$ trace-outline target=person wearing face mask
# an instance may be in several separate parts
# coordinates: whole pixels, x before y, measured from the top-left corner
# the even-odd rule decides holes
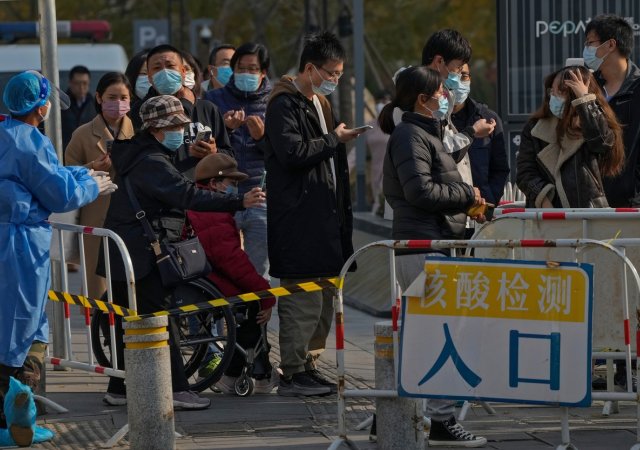
[[[235,47],[229,44],[220,44],[213,49],[210,54],[207,69],[207,77],[209,78],[202,82],[201,86],[203,91],[218,89],[224,87],[229,81],[233,72],[231,61],[235,51]]]
[[[219,152],[234,156],[222,115],[216,106],[208,100],[198,99],[193,90],[185,86],[185,80],[187,73],[184,63],[186,55],[170,45],[164,44],[151,49],[147,56],[147,74],[152,86],[144,99],[133,104],[130,116],[134,126],[134,130],[138,131],[142,125],[139,113],[141,105],[144,101],[159,95],[172,95],[179,99],[183,106],[185,113],[191,118],[191,122],[185,130],[183,144],[174,155],[174,163],[178,169],[188,177],[193,179],[195,166],[200,159],[209,154]],[[211,130],[211,136],[208,141],[196,140],[199,131]]]
[[[263,144],[265,153],[266,183],[269,194],[268,223],[268,250],[271,276],[279,278],[283,286],[338,275],[343,265],[353,252],[351,199],[345,143],[357,137],[359,133],[336,121],[326,96],[334,91],[343,72],[345,51],[337,37],[328,31],[307,37],[302,51],[297,77],[284,76],[275,85],[267,106]],[[314,396],[336,392],[336,384],[322,377],[316,368],[316,361],[324,349],[333,318],[333,289],[327,289],[320,292],[302,293],[280,298],[278,304],[281,368],[284,373],[277,392],[283,396]]]
[[[441,102],[445,92],[439,71],[420,66],[407,68],[398,74],[396,81],[396,93],[392,101],[384,107],[378,119],[383,132],[390,134],[383,170],[383,189],[385,197],[393,210],[392,238],[397,240],[414,239],[438,240],[443,239],[463,239],[468,209],[485,203],[478,188],[464,181],[458,170],[455,160],[443,143],[443,129],[440,118]],[[428,399],[426,403],[426,414],[432,419],[428,447],[480,447],[486,445],[487,440],[467,432],[454,418],[455,401],[442,399]],[[404,292],[423,270],[425,258],[425,250],[396,250],[395,255],[397,281]],[[404,111],[400,123],[395,124],[393,114],[395,107]],[[448,250],[442,250],[434,255],[449,254]]]
[[[185,210],[232,212],[264,203],[265,195],[258,187],[243,195],[233,194],[229,195],[198,188],[194,183],[177,170],[173,163],[173,155],[182,146],[184,129],[190,121],[178,99],[172,96],[163,95],[148,99],[140,108],[140,114],[143,121],[142,130],[129,140],[114,141],[111,158],[116,172],[116,180],[123,185],[127,179],[138,201],[160,242],[173,242],[181,240],[184,224]],[[132,205],[127,189],[121,189],[112,197],[105,221],[104,227],[117,233],[123,240],[129,251],[135,274],[137,304],[139,313],[148,313],[167,309],[171,306],[173,289],[165,288],[161,281],[155,255],[145,235],[143,225],[136,217],[136,211]],[[170,318],[169,334],[174,407],[185,409],[201,409],[209,407],[210,401],[188,391],[188,384],[179,347],[179,330],[177,319]],[[110,246],[109,250],[114,300],[127,299],[127,283],[121,256],[114,246]],[[104,400],[109,405],[126,405],[126,390],[122,379],[111,377]],[[122,356],[121,331],[118,326],[117,347],[119,366]],[[101,254],[98,263],[98,275],[105,275],[104,259]]]
[[[65,165],[81,165],[93,170],[107,172],[111,178],[115,180],[115,172],[109,155],[111,146],[115,140],[130,139],[134,133],[131,121],[127,114],[130,108],[130,93],[131,87],[127,78],[121,72],[108,72],[99,80],[94,100],[96,110],[98,114],[92,121],[78,128],[73,134],[70,142],[65,151]],[[91,298],[100,298],[106,289],[105,279],[95,274],[101,238],[93,236],[85,236],[86,273],[88,286],[88,293]],[[78,224],[91,227],[102,227],[109,205],[110,197],[100,197],[93,202],[80,209],[79,220]]]
[[[270,288],[269,283],[259,274],[241,245],[241,237],[236,225],[233,214],[226,212],[208,212],[188,211],[187,215],[193,230],[202,244],[212,269],[209,277],[225,297],[248,292],[262,291]],[[236,161],[226,154],[213,154],[202,159],[196,167],[196,178],[198,187],[228,194],[238,194],[238,184],[247,179],[249,175],[239,171]],[[275,304],[275,298],[268,298],[255,302],[250,302],[246,304],[247,318],[241,322],[236,331],[237,343],[244,349],[255,348],[261,335],[261,325],[266,325],[271,316],[272,308]],[[274,388],[278,381],[269,362],[267,354],[261,353],[256,355],[256,361],[260,360],[261,373],[254,371],[252,376],[256,377],[254,393],[268,393]],[[225,394],[235,394],[235,383],[242,372],[244,364],[244,358],[240,352],[235,352],[230,364],[216,385]],[[242,312],[243,308],[235,310]]]
[[[45,310],[50,282],[50,264],[49,253],[52,231],[47,219],[52,212],[67,212],[83,206],[95,200],[99,194],[110,194],[115,188],[109,177],[80,166],[65,167],[60,164],[51,141],[39,131],[38,126],[48,118],[52,105],[50,99],[58,95],[62,109],[69,106],[69,97],[60,91],[37,71],[25,71],[14,76],[6,83],[2,96],[3,104],[10,112],[9,116],[0,115],[0,158],[3,162],[0,166],[0,252],[0,290],[2,294],[0,305],[0,428],[6,428],[2,406],[11,375],[38,393],[41,373],[44,369],[44,358],[49,332]]]
[[[603,176],[614,176],[621,172],[624,162],[624,152],[621,128],[594,77],[588,69],[581,65],[563,68],[547,76],[544,83],[546,91],[542,106],[534,113],[522,132],[521,143],[517,159],[517,186],[525,194],[527,207],[544,208],[577,208],[608,207],[609,203],[604,191],[602,181]]]
[[[240,171],[248,174],[248,178],[239,184],[239,193],[244,193],[259,185],[265,169],[263,150],[256,143],[262,140],[264,133],[264,121],[267,102],[272,90],[272,86],[267,76],[270,60],[267,48],[261,44],[247,43],[237,48],[231,60],[231,65],[234,71],[228,83],[222,88],[206,92],[206,99],[214,103],[223,114],[224,120]],[[267,212],[266,208],[254,208],[236,213],[235,221],[243,236],[244,248],[257,271],[268,280],[269,264],[267,249]]]
[[[125,75],[127,78],[131,87],[131,104],[138,102],[142,99],[145,98],[151,86],[147,73],[146,61],[147,59],[148,49],[144,49],[133,56],[129,62],[125,71]]]
[[[464,94],[465,86],[461,81],[460,72],[463,65],[468,63],[471,57],[471,47],[468,41],[458,31],[451,29],[444,29],[438,31],[430,36],[422,50],[422,64],[439,72],[444,84],[446,94],[440,104],[436,118],[444,122],[444,130],[443,141],[448,152],[454,153],[457,161],[462,163],[459,167],[465,181],[471,183],[472,179],[468,159],[465,159],[466,153],[473,139],[487,137],[492,133],[495,127],[495,123],[482,118],[460,130],[456,129],[450,118],[457,100]]]
[[[471,76],[468,64],[463,64],[460,73],[461,78],[459,88],[454,92],[455,102],[451,119],[454,126],[458,129],[464,129],[481,119],[485,119],[489,122],[495,123],[495,127],[492,133],[482,138],[478,137],[474,138],[468,152],[469,161],[472,175],[473,185],[478,187],[483,198],[489,203],[498,205],[504,191],[504,187],[510,171],[502,126],[502,122],[496,113],[483,104],[477,102],[470,96],[471,88]],[[468,232],[473,232],[473,228],[469,228]]]
[[[599,85],[603,88],[606,99],[613,110],[623,130],[626,163],[622,171],[614,176],[604,175],[604,189],[611,207],[640,207],[640,68],[630,59],[634,43],[634,32],[626,18],[610,14],[596,16],[586,24],[586,37],[583,53],[585,64],[592,70]]]

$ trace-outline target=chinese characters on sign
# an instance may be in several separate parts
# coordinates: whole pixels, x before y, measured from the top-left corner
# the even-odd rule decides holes
[[[405,293],[401,348],[399,391],[400,395],[576,405],[590,403],[590,376],[592,289],[592,265],[586,264],[562,263],[558,266],[549,267],[543,262],[442,258],[427,258],[424,271]]]

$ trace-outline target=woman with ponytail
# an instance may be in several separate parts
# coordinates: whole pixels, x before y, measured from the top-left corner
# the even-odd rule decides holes
[[[383,171],[383,190],[387,201],[393,209],[392,239],[463,239],[468,211],[477,206],[480,211],[485,203],[477,188],[463,181],[455,163],[465,155],[447,153],[442,141],[441,112],[448,110],[448,102],[443,89],[440,74],[436,71],[422,66],[408,68],[398,74],[396,81],[396,93],[394,99],[384,107],[379,117],[379,123],[382,130],[390,135]],[[478,447],[486,444],[486,439],[467,432],[454,418],[455,401],[440,399],[428,399],[425,413],[432,419],[428,446],[452,446]],[[423,269],[425,257],[424,250],[397,250],[396,255],[396,275],[402,290],[406,290]],[[474,211],[473,218],[481,222],[484,216]],[[402,113],[400,120],[397,113],[400,109]]]

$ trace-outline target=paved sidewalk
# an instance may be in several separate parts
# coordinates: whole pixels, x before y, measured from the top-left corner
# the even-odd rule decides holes
[[[242,398],[213,393],[210,389],[203,394],[213,401],[209,410],[188,412],[176,411],[176,430],[184,436],[176,441],[177,449],[262,449],[307,450],[326,449],[336,437],[336,397],[310,398],[280,397],[275,393]],[[110,438],[126,421],[126,407],[108,407],[101,401],[106,388],[107,377],[75,370],[55,371],[50,368],[47,374],[48,397],[69,409],[69,413],[60,414],[49,413],[38,421],[58,433],[53,442],[34,446],[39,449],[95,449]],[[497,415],[489,416],[480,405],[473,405],[464,423],[466,428],[489,439],[487,448],[517,450],[554,448],[561,443],[560,428],[560,408],[507,405],[494,405]],[[579,449],[628,449],[635,443],[636,407],[630,402],[620,404],[620,413],[607,417],[601,416],[602,402],[597,402],[590,408],[570,410],[571,440]],[[346,341],[347,387],[365,388],[373,385],[373,324],[380,320],[347,306],[345,313]],[[368,441],[368,430],[354,431],[355,426],[375,411],[374,402],[368,399],[348,399],[348,434],[362,450],[377,449],[377,445]],[[82,315],[72,306],[73,347],[79,360],[87,359]],[[320,369],[329,376],[335,375],[335,339],[332,333]],[[273,360],[278,360],[277,313],[270,326]],[[125,438],[115,448],[120,449],[130,448]]]

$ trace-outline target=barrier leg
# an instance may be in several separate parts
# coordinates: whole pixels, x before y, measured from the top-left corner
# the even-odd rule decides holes
[[[424,434],[422,400],[406,398],[382,398],[376,397],[377,448],[383,450],[421,450],[425,449]],[[396,390],[398,386],[393,384],[395,369],[393,349],[393,327],[390,321],[375,323],[375,381],[376,389],[385,389]]]
[[[132,322],[123,322],[124,331],[127,396],[127,406],[129,426],[129,440],[133,449],[171,450],[175,449],[174,415],[171,382],[169,348],[168,344],[169,334],[167,330],[168,318],[164,316],[150,318]]]
[[[613,392],[615,387],[614,382],[614,371],[613,360],[607,358],[606,363],[607,375],[606,373],[607,389],[608,392]],[[611,413],[615,414],[619,413],[619,405],[618,401],[610,400],[606,400],[603,406],[602,415],[608,417]]]
[[[569,419],[568,412],[569,411],[567,407],[562,407],[562,428],[561,432],[562,436],[562,443],[556,447],[556,450],[566,450],[570,449],[577,450],[577,449],[570,441]]]
[[[34,399],[36,402],[36,404],[41,403],[46,407],[48,407],[52,410],[57,413],[66,413],[70,411],[57,403],[43,396],[38,395],[34,395]]]

